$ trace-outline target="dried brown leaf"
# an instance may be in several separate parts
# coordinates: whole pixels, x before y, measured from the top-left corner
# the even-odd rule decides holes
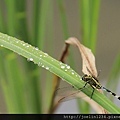
[[[82,68],[82,72],[85,74],[91,74],[96,77],[97,77],[97,71],[95,63],[95,58],[93,54],[90,49],[81,44],[77,38],[73,37],[70,38],[64,42],[67,44],[73,45],[77,46],[81,54],[83,64],[81,65],[83,65]]]

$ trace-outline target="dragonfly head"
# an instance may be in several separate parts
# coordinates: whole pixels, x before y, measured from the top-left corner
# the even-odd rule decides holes
[[[83,82],[84,81],[88,81],[87,80],[90,76],[86,74],[85,73],[82,77]]]

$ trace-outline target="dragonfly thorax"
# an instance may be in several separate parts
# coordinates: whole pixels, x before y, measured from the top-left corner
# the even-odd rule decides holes
[[[89,75],[85,74],[82,78],[82,80],[88,83],[88,85],[89,83],[91,87],[92,85],[92,87],[97,89],[101,89],[102,87],[98,81],[97,78],[91,75]]]

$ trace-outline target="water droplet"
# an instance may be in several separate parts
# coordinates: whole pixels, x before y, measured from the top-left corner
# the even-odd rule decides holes
[[[39,61],[38,66],[41,66],[41,63]]]
[[[39,56],[42,57],[42,55]]]
[[[44,65],[41,66],[44,67]]]
[[[25,43],[22,45],[25,46]]]
[[[67,69],[64,70],[67,71]]]
[[[74,75],[74,72],[71,73]]]
[[[30,61],[33,61],[33,58],[30,58]]]
[[[2,48],[3,46],[4,45],[0,45]]]
[[[43,53],[47,56],[49,55],[47,53]]]
[[[61,66],[62,69],[66,68],[64,67],[66,66]]]
[[[27,61],[33,61],[33,58],[28,58]]]
[[[67,65],[67,69],[70,69],[70,66]]]
[[[46,70],[49,70],[49,67],[46,67]]]
[[[35,47],[35,50],[39,50],[39,48],[37,47]]]

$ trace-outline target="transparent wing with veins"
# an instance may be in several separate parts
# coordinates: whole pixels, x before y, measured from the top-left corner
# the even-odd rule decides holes
[[[79,98],[82,97],[82,98],[87,96],[81,91],[76,89],[72,86],[65,86],[67,87],[59,88],[57,89],[56,94],[58,97],[58,102],[64,102],[72,99],[76,99],[78,96]]]

